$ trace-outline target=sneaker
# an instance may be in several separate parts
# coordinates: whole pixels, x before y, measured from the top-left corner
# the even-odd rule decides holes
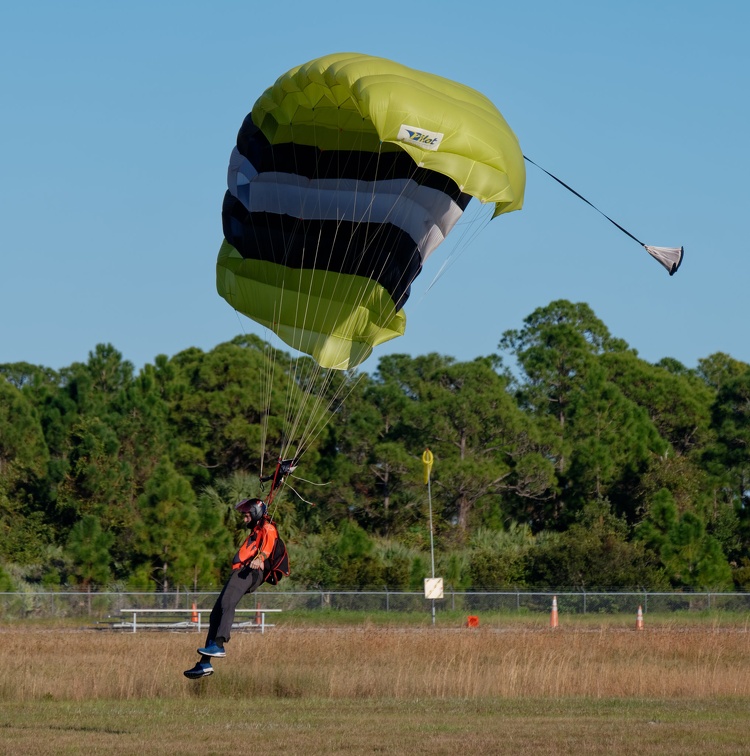
[[[214,671],[212,665],[208,663],[199,662],[192,668],[183,672],[183,674],[190,679],[197,679],[211,675]]]
[[[198,648],[196,652],[204,656],[224,658],[226,655],[225,649],[214,641],[213,641],[204,648]]]

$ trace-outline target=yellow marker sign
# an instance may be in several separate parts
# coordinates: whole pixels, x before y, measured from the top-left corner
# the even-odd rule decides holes
[[[422,455],[422,459],[424,466],[424,483],[428,484],[430,480],[430,476],[434,458],[432,452],[427,448]]]

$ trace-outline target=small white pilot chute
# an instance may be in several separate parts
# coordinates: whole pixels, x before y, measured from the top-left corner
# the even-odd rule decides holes
[[[643,245],[649,254],[662,264],[668,271],[670,275],[674,274],[681,264],[684,253],[684,247],[676,248],[660,247]]]

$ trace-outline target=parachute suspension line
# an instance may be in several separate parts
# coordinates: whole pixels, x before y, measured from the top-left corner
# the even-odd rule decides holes
[[[384,222],[388,221],[395,209],[398,203],[403,197],[409,181],[405,181],[403,184],[397,198],[393,201],[384,218]],[[382,274],[387,266],[391,261],[391,253],[390,250],[383,260],[380,273]],[[414,277],[408,282],[404,280],[404,273],[397,280],[398,285],[403,285],[407,288],[413,283]],[[410,182],[420,168],[415,162],[409,180]],[[417,249],[416,253],[420,255],[420,270],[422,265],[423,260],[421,256],[421,250]],[[380,158],[382,154],[382,147],[378,154],[378,169],[380,164]],[[373,188],[373,199],[374,197],[374,186]]]
[[[444,246],[441,251],[448,253],[442,263],[425,288],[419,300],[421,302],[427,294],[458,260],[489,224],[492,219],[492,210],[495,204],[486,205],[472,199],[462,213],[449,237],[443,239]],[[455,234],[460,228],[460,235]]]
[[[306,426],[301,434],[299,445],[303,453],[307,448],[323,431],[328,422],[322,421],[315,421],[317,417],[327,418],[333,408],[342,404],[355,389],[365,374],[360,372],[342,379],[332,394],[328,399],[324,399],[336,371],[329,370],[324,377],[326,383],[325,390],[321,392],[315,397],[315,401]]]
[[[475,219],[469,220],[468,229],[466,222],[467,216],[466,212],[462,211],[456,225],[462,226],[461,239],[455,239],[451,236],[448,248],[453,250],[423,293],[422,298],[452,265],[469,245],[474,237],[490,222],[492,215],[488,212],[484,213],[484,222],[477,228],[476,218],[481,216],[477,213]],[[406,269],[397,280],[398,284],[408,290],[418,275],[427,259],[435,250],[437,246],[446,242],[446,236],[452,227],[442,234],[443,228],[439,227],[443,238],[429,250],[417,247],[415,253],[420,255],[419,268],[416,275],[412,275],[410,280],[406,281]],[[394,198],[383,222],[387,222],[396,209],[403,198],[411,181],[418,183],[416,176],[423,167],[415,161],[412,168],[412,172],[407,181],[403,182],[399,195]],[[390,261],[391,253],[389,252],[383,260],[381,274]],[[378,153],[378,159],[382,153]]]
[[[310,358],[298,354],[292,355],[290,367],[290,382],[288,386],[286,427],[287,431],[287,445],[282,451],[282,457],[289,456],[292,443],[297,439],[297,450],[294,456],[298,460],[301,453],[297,429],[305,414],[309,412],[311,387],[318,384],[321,368]],[[307,294],[302,304],[299,296],[295,304],[295,322],[306,322],[313,299],[313,277],[310,276]],[[313,258],[311,268],[317,271],[321,246],[321,230],[313,249],[304,248],[303,255],[312,254]],[[320,199],[318,199],[318,208],[311,208],[318,211],[316,215],[322,216],[320,209]],[[308,214],[303,207],[300,214],[303,220]],[[311,196],[320,196],[306,193],[304,201],[308,202]],[[302,393],[297,400],[297,394],[293,397],[292,393],[296,389]],[[300,304],[304,307],[302,319],[300,319]],[[313,305],[316,312],[320,304],[316,301]],[[312,128],[317,128],[314,120]]]
[[[397,283],[407,289],[412,285],[427,259],[434,250],[436,246],[445,242],[445,234],[442,240],[428,253],[424,249],[417,247],[416,252],[420,257],[419,271],[407,281],[405,278],[406,271],[397,279]],[[385,220],[387,221],[395,210],[398,204],[404,196],[408,186],[408,181],[414,181],[418,183],[415,177],[422,167],[418,163],[414,162],[411,175],[408,180],[403,184],[399,194],[386,215]],[[384,260],[383,267],[383,271],[389,260],[390,256]],[[464,217],[463,211],[460,218]]]
[[[273,333],[267,326],[266,353],[268,358],[263,378],[263,401],[264,425],[261,431],[261,444],[260,477],[261,481],[265,480],[264,472],[268,441],[268,434],[276,376],[276,370],[279,352],[270,345]],[[280,292],[279,301],[273,304],[273,318],[276,323],[280,318],[280,314],[283,309],[286,292],[282,276],[277,281],[277,286]],[[284,430],[287,426],[286,417],[290,403],[289,397],[290,393],[290,388],[287,382],[287,397],[284,403],[282,429],[281,447],[278,453],[281,459],[284,455],[285,450]],[[267,227],[268,232],[268,238],[273,238],[270,233],[270,221]]]
[[[350,374],[344,379],[344,372],[330,368],[324,369],[314,363],[304,389],[307,395],[308,409],[306,423],[299,436],[299,447],[303,453],[323,431],[334,409],[342,400],[341,393],[350,393],[361,378],[362,374],[354,381]],[[361,223],[357,193],[361,185],[358,181],[355,185],[351,217],[351,223]],[[345,213],[337,209],[337,221],[333,243],[335,244],[345,218]],[[343,295],[351,299],[353,294],[354,279],[350,276],[348,289]],[[355,306],[361,306],[365,293],[361,292],[358,296],[353,297]],[[353,241],[350,237],[343,255],[351,254]],[[330,390],[334,380],[339,381],[332,394]],[[358,150],[349,150],[348,155],[352,156],[358,154]],[[326,262],[326,274],[330,272],[329,267],[330,263]],[[370,198],[369,206],[372,206],[373,194]],[[330,259],[328,255],[324,255],[326,260]],[[331,301],[326,307],[331,308]],[[319,238],[318,248],[322,242]],[[342,155],[342,149],[337,152]]]
[[[268,430],[268,423],[270,412],[270,389],[273,384],[273,373],[275,362],[273,351],[267,337],[264,342],[263,358],[260,373],[259,387],[261,439],[260,444],[260,475],[263,476],[263,466]],[[238,310],[233,308],[242,333],[246,337],[248,333]],[[268,334],[269,330],[265,327],[264,331]]]
[[[261,443],[260,476],[262,481],[264,475],[265,461],[268,443],[268,436],[276,376],[276,370],[279,353],[271,344],[274,337],[273,331],[266,326],[266,353],[268,357],[263,379],[264,383],[263,390],[263,401],[262,410],[264,414],[264,422],[261,431]],[[280,321],[286,293],[283,276],[277,274],[277,286],[280,292],[278,301],[273,303],[273,318],[274,322]],[[266,217],[266,231],[268,240],[273,238],[270,225],[270,218]],[[282,446],[279,452],[283,457],[284,447],[284,430],[286,422],[282,426]],[[288,398],[284,405],[284,413],[289,405]],[[288,250],[284,249],[284,257]],[[299,219],[295,223],[299,225]]]
[[[671,276],[678,270],[684,255],[684,247],[674,248],[657,247],[646,245],[630,232],[606,214],[595,205],[566,183],[542,167],[525,155],[523,155],[523,159],[535,166],[566,189],[591,207],[622,232],[641,246],[653,257],[665,267]]]
[[[261,417],[260,462],[260,476],[262,477],[264,473],[264,466],[269,427],[276,362],[276,354],[268,339],[266,339],[264,349],[264,357],[260,381],[261,401],[260,405]]]
[[[307,500],[299,494],[297,490],[288,483],[286,485],[302,502],[311,506],[315,506],[314,502]],[[326,485],[328,484],[323,484]]]
[[[307,363],[310,369],[301,386],[304,393],[307,415],[304,427],[298,436],[297,431],[298,425],[295,425],[294,437],[298,439],[298,456],[306,450],[308,446],[321,433],[330,417],[330,412],[337,402],[342,390],[348,382],[343,379],[336,388],[333,394],[329,396],[330,387],[336,375],[340,375],[341,371],[322,368],[308,358]],[[333,244],[335,244],[345,216],[338,208],[336,214],[337,222],[334,234]],[[315,253],[315,266],[318,267],[318,256],[323,242],[319,235]],[[355,193],[352,216],[352,221],[357,221],[357,199]],[[349,282],[350,287],[344,296],[351,296],[352,279]],[[330,271],[330,262],[325,262],[326,276]],[[344,254],[348,254],[352,243],[350,239]],[[350,150],[347,154],[352,155],[358,151]],[[359,190],[359,184],[355,183],[355,191]],[[330,255],[324,255],[326,261],[330,260]],[[361,299],[357,299],[356,304],[361,304]],[[325,307],[331,308],[331,301]],[[337,154],[343,154],[340,149]],[[316,302],[316,307],[321,306]],[[331,311],[327,309],[327,314]]]
[[[341,229],[341,224],[347,219],[355,228],[364,228],[365,234],[369,233],[373,207],[376,197],[377,181],[370,181],[371,187],[370,195],[364,204],[359,198],[359,192],[364,183],[358,182],[354,183],[350,216],[348,220],[344,212],[337,210],[337,223],[333,243],[335,244]],[[358,259],[352,260],[347,290],[342,290],[343,298],[352,301],[354,308],[361,306],[368,293],[364,287],[355,294],[356,281],[353,276],[362,275],[369,278],[369,274],[360,274],[360,266],[365,260],[366,253],[372,244],[366,236],[362,243],[364,254]],[[360,160],[367,160],[372,153],[365,150],[347,149],[338,149],[338,155],[347,154],[351,159],[358,155]],[[354,243],[353,233],[345,246],[343,253],[345,258],[352,252]],[[376,277],[382,274],[390,260],[390,253],[380,260],[381,270],[376,272]],[[326,313],[330,312],[332,301],[328,301]],[[330,263],[326,262],[325,272],[328,273]],[[376,156],[379,164],[380,152]],[[325,254],[326,261],[331,259]],[[358,169],[357,174],[362,173]]]
[[[314,360],[299,353],[289,353],[289,359],[283,415],[282,437],[278,458],[280,462],[288,458],[298,460],[307,447],[305,436],[298,437],[298,428],[306,416],[306,427],[320,425],[318,433],[323,429],[326,419],[325,412],[319,411],[322,398],[326,395],[331,378],[325,374],[321,375],[323,369]],[[294,303],[295,311],[295,324],[306,320],[309,308],[321,306],[313,296],[313,280],[310,276],[307,294],[304,298],[297,296]],[[316,244],[303,250],[303,255],[313,255],[311,269],[320,269],[318,258],[322,243],[320,235]],[[296,221],[298,227],[302,225],[307,213],[303,210],[301,218]],[[282,280],[279,287],[282,298],[285,293]],[[305,193],[305,202],[309,201],[313,194]],[[296,324],[292,341],[297,342]],[[296,450],[292,454],[292,448],[296,442]],[[271,396],[270,390],[268,395],[269,401]]]
[[[290,371],[289,397],[287,404],[289,411],[287,419],[287,444],[281,457],[294,456],[298,460],[306,449],[304,437],[300,437],[298,429],[306,416],[306,424],[315,423],[325,425],[326,419],[325,414],[318,411],[319,397],[327,393],[327,385],[330,379],[325,373],[323,368],[312,359],[302,354],[293,355]],[[317,317],[321,305],[320,299],[314,296],[313,286],[315,280],[310,276],[307,294],[302,304],[299,297],[296,303],[296,322],[306,322],[312,306]],[[330,272],[328,256],[324,255],[326,266],[324,270],[320,264],[320,255],[322,248],[322,228],[314,245],[304,251],[304,255],[312,254],[312,270],[323,270],[326,277]],[[312,197],[318,197],[314,215],[323,217],[320,194],[305,193],[305,203]],[[292,455],[290,450],[293,443],[296,444],[296,453]],[[299,308],[301,303],[304,308],[302,319]],[[302,220],[309,214],[301,211]],[[317,128],[313,119],[313,129]],[[295,390],[295,398],[290,394]]]
[[[305,416],[311,412],[311,404],[310,400],[312,387],[318,384],[318,375],[320,368],[310,359],[303,361],[299,358],[292,358],[289,371],[290,379],[288,386],[288,402],[289,409],[286,428],[286,444],[282,450],[281,457],[293,457],[298,460],[302,454],[302,440],[299,435],[298,429]],[[296,445],[296,452],[292,455],[291,450],[293,444]]]
[[[364,229],[365,236],[362,242],[362,254],[356,262],[352,272],[354,276],[358,275],[377,280],[381,278],[386,269],[392,262],[393,252],[382,244],[382,237],[370,239],[372,215],[378,195],[378,180],[382,148],[382,142],[377,154],[365,151],[350,150],[349,154],[357,154],[370,156],[376,154],[376,164],[373,174],[374,178],[370,182],[370,196],[360,210],[358,195],[362,182],[355,183],[355,197],[353,205],[357,212],[352,214],[352,221],[356,226]],[[367,273],[360,274],[360,266],[364,263],[368,252],[374,245],[377,252],[379,246],[381,253],[379,259],[380,268],[371,274]],[[393,214],[398,203],[403,196],[408,182],[403,182],[398,196],[391,195],[390,204],[385,215],[378,224],[382,230]],[[368,293],[363,287],[356,296],[352,297],[352,290],[355,285],[353,276],[349,282],[349,287],[346,292],[346,297],[351,297],[356,308],[361,306]],[[346,253],[350,251],[353,240],[349,240]],[[397,279],[396,283],[401,284],[403,279]],[[414,172],[419,168],[415,163]]]
[[[448,253],[441,265],[426,287],[421,299],[425,296],[452,267],[459,259],[472,245],[477,237],[485,230],[492,220],[492,209],[486,205],[476,204],[472,201],[462,215],[461,219],[457,224],[461,231],[459,236],[454,239],[453,235],[446,243],[448,247]]]
[[[315,386],[315,380],[308,380],[311,374],[303,375],[300,379],[304,388],[302,403],[307,407],[312,400],[312,407],[308,414],[307,425],[296,442],[296,454],[290,454],[291,440],[297,438],[296,427],[287,434],[287,443],[283,446],[282,453],[278,458],[275,470],[271,475],[261,477],[261,483],[271,481],[271,489],[265,503],[270,508],[277,491],[284,485],[288,486],[287,478],[296,467],[309,445],[322,431],[325,426],[325,413],[338,401],[345,401],[346,397],[356,386],[364,374],[360,372],[355,381],[342,380],[332,395],[327,401],[327,406],[322,407],[331,377],[338,372],[331,369],[324,372],[322,387],[319,393],[313,394],[310,389]],[[296,491],[291,489],[303,502],[309,503]],[[348,385],[350,390],[342,397],[343,389]],[[275,509],[270,511],[272,518]],[[313,369],[314,374],[321,372]]]
[[[361,182],[354,182],[353,197],[351,205],[351,222],[353,228],[358,228],[365,222],[365,231],[369,233],[369,226],[363,212],[371,212],[375,189],[375,182],[372,182],[372,189],[366,211],[360,209],[359,195]],[[359,260],[355,260],[356,267],[352,266],[351,274],[348,278],[348,287],[343,294],[345,299],[352,298],[355,276],[359,275],[359,266],[363,259]],[[337,208],[337,221],[336,234],[334,238],[334,244],[338,236],[345,218],[345,213],[342,208]],[[353,249],[354,237],[353,232],[345,245],[344,258],[349,258]],[[346,150],[338,149],[338,155],[345,151],[351,159],[356,155],[363,155],[365,152],[356,149]],[[361,306],[363,299],[367,294],[363,289],[353,300],[355,308]],[[361,161],[357,166],[356,175],[361,175]],[[363,245],[365,249],[369,246],[366,237]]]
[[[321,368],[307,357],[305,363],[309,369],[305,376],[295,375],[295,381],[303,392],[303,402],[306,412],[297,413],[291,425],[293,429],[289,435],[297,441],[297,452],[294,458],[298,459],[321,433],[330,417],[330,413],[336,405],[341,403],[357,386],[362,376],[342,378],[331,395],[330,390],[334,378],[342,375],[342,371]],[[369,223],[375,198],[376,184],[373,180],[369,200],[362,210],[355,194],[352,207],[351,220],[354,224]],[[354,298],[352,288],[354,279],[350,279],[349,288],[344,295],[355,299],[355,306],[361,305],[366,292],[361,292]],[[334,244],[345,217],[343,213],[337,212],[337,223],[335,231]],[[389,261],[390,253],[380,260],[382,267],[379,273],[383,272]],[[319,265],[317,258],[322,242],[319,236],[315,253],[315,266]],[[340,151],[339,154],[347,154],[351,156],[364,153],[356,150]],[[298,433],[299,423],[303,415],[307,415],[302,430]],[[353,247],[350,239],[343,254],[348,254]],[[357,260],[353,273],[357,274],[361,260]],[[357,193],[362,185],[358,182],[353,190]],[[369,225],[364,225],[365,232],[369,232]],[[328,262],[324,271],[329,272]],[[365,250],[369,245],[365,239]]]

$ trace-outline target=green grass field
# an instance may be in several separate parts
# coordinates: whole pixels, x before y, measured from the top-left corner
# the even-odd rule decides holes
[[[236,633],[227,647],[228,657],[215,663],[216,674],[200,681],[185,680],[182,671],[193,664],[202,638],[195,632],[145,632],[134,634],[69,627],[13,624],[0,627],[0,754],[216,754],[276,751],[288,754],[580,754],[750,754],[750,634],[741,622],[722,626],[711,620],[683,627],[653,623],[642,632],[618,624],[571,623],[554,631],[542,626],[425,627],[373,624],[316,626],[292,621],[261,634]]]
[[[748,753],[748,700],[624,700],[572,699],[417,700],[239,699],[205,694],[191,700],[148,700],[75,702],[39,701],[30,706],[8,702],[0,705],[0,750],[6,754],[137,754],[144,756],[171,754],[242,754],[246,753],[327,754],[639,754],[693,755]]]

